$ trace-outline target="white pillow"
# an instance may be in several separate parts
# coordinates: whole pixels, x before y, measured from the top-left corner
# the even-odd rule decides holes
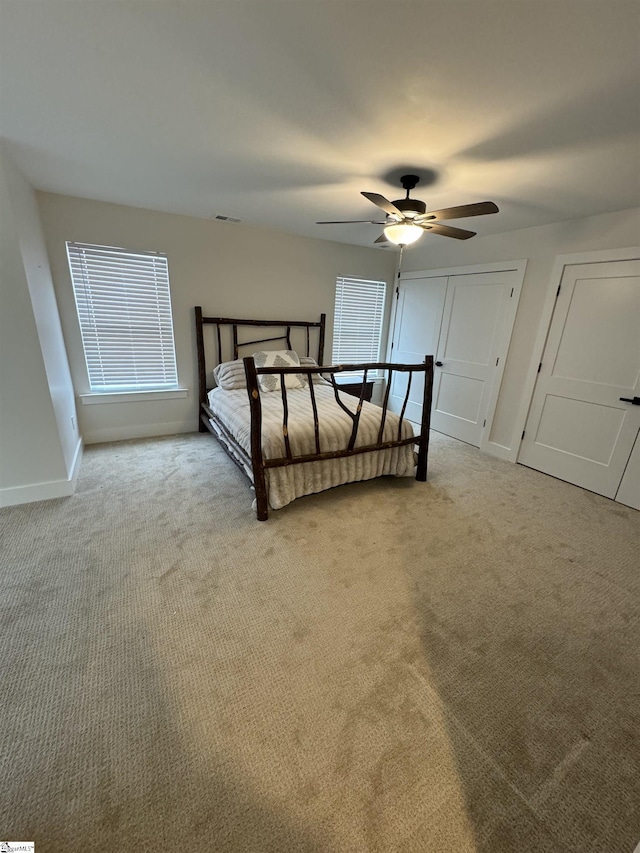
[[[286,367],[301,366],[297,353],[291,350],[280,350],[278,351],[257,351],[253,356],[256,367]],[[263,374],[258,376],[258,381],[262,391],[276,391],[281,389],[281,374]],[[286,389],[306,388],[305,376],[299,374],[284,375]]]
[[[237,390],[246,389],[246,377],[242,358],[234,361],[224,362],[216,366],[213,372],[213,377],[216,385],[225,390]]]

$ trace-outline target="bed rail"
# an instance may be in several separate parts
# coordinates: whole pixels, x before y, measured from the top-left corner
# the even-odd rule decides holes
[[[418,459],[416,479],[424,482],[427,478],[427,467],[433,376],[433,356],[426,355],[423,364],[374,363],[309,367],[256,367],[252,357],[243,358],[251,412],[251,457],[256,495],[258,520],[266,520],[268,516],[268,500],[265,473],[268,469],[329,459],[335,459],[412,444],[418,444]],[[275,375],[306,374],[314,420],[315,454],[293,455],[289,434],[287,389],[284,381],[281,382],[283,413],[282,431],[285,454],[278,458],[264,458],[262,446],[262,408],[258,376],[267,374]],[[320,374],[332,384],[337,403],[352,420],[352,430],[346,447],[341,450],[320,452],[320,426],[312,378],[313,374]],[[385,376],[386,384],[377,443],[356,447],[358,429],[364,398],[367,376],[372,371]],[[402,438],[402,429],[413,377],[417,373],[424,373],[424,387],[422,403],[422,420],[419,435]],[[407,387],[399,416],[397,439],[383,441],[390,392],[394,373],[408,373]],[[355,411],[346,406],[340,397],[336,373],[363,373],[362,390]]]

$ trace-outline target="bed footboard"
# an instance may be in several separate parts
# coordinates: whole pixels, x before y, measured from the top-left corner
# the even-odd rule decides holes
[[[367,363],[369,364],[306,367],[270,367],[257,368],[252,357],[243,358],[251,412],[251,461],[256,498],[258,520],[266,520],[268,516],[268,497],[265,472],[271,468],[346,457],[414,444],[418,445],[417,481],[425,481],[427,477],[430,419],[433,382],[433,356],[427,355],[423,364]],[[258,376],[264,374],[305,374],[314,417],[315,453],[302,455],[293,453],[289,437],[287,391],[285,381],[281,381],[283,412],[282,431],[285,455],[278,458],[265,458],[262,446],[262,408]],[[333,386],[336,402],[352,420],[351,433],[345,449],[321,452],[320,444],[320,426],[312,378],[314,374],[322,374]],[[356,446],[360,417],[364,398],[367,376],[370,371],[386,374],[387,383],[381,413],[381,420],[376,443]],[[408,373],[407,387],[400,413],[396,438],[383,440],[391,386],[394,372]],[[403,425],[414,374],[424,374],[424,387],[422,401],[422,418],[419,436],[402,437]],[[354,371],[363,372],[362,391],[355,412],[343,404],[334,375]]]

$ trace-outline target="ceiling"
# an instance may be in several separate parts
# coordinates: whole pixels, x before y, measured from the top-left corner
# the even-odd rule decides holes
[[[225,215],[292,233],[370,246],[382,230],[374,225],[319,226],[316,219],[379,219],[377,209],[360,195],[361,189],[402,198],[398,176],[412,171],[424,178],[414,194],[432,209],[490,199],[499,204],[500,214],[454,223],[489,234],[638,206],[640,202],[640,2],[577,0],[384,0],[183,0],[110,2],[75,0],[0,0],[0,130],[16,162],[34,186],[43,190],[208,218]],[[422,242],[447,239],[427,234]]]

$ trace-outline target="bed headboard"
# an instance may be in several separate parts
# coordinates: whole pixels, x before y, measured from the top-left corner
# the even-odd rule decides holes
[[[235,319],[203,316],[201,307],[196,305],[195,311],[199,393],[199,403],[207,402],[207,384],[206,380],[207,366],[204,329],[205,325],[215,326],[215,353],[216,359],[209,369],[223,362],[238,359],[241,348],[279,341],[285,343],[287,349],[296,349],[292,344],[292,329],[300,330],[305,338],[306,355],[311,357],[311,330],[318,329],[317,363],[323,365],[326,314],[321,314],[320,321],[314,322],[303,321]],[[260,334],[267,334],[272,330],[280,330],[282,334],[254,339],[245,339],[248,334],[244,327],[252,328],[251,335],[258,334],[256,326],[266,330]],[[231,328],[231,341],[225,340],[221,330]]]

